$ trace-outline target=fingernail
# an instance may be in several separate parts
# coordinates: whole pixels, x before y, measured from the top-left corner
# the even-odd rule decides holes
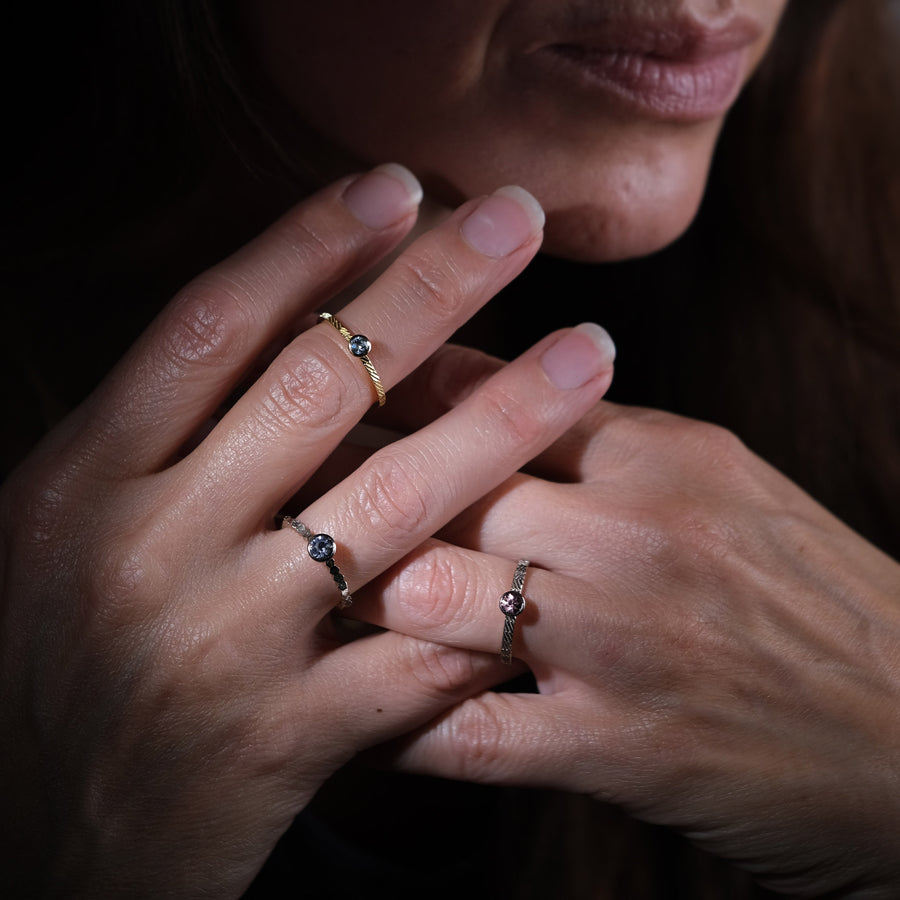
[[[479,252],[489,257],[500,258],[510,254],[543,228],[545,214],[536,199],[522,187],[508,186],[499,189],[493,194],[483,200],[463,222],[460,227],[461,234],[469,245]]]
[[[397,222],[408,215],[421,201],[423,194],[421,186],[415,176],[403,166],[393,163],[379,166],[352,182],[344,191],[343,200],[348,209],[361,223],[374,230],[380,230]]]
[[[579,387],[611,367],[616,355],[615,345],[606,330],[594,323],[583,323],[575,328],[546,351],[541,358],[541,365],[552,384],[561,389],[570,389]]]

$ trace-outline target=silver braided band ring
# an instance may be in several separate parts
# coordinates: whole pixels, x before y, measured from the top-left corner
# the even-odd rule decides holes
[[[341,600],[338,606],[344,608],[352,604],[352,598],[345,580],[333,558],[336,547],[336,543],[331,536],[323,533],[314,534],[300,519],[289,516],[283,516],[280,528],[290,527],[307,540],[307,549],[310,556],[314,561],[326,563],[332,577],[341,593]]]
[[[526,603],[523,593],[524,582],[526,571],[529,565],[529,561],[523,559],[518,561],[512,581],[511,589],[502,595],[499,602],[499,609],[504,613],[505,619],[500,653],[501,661],[508,666],[512,661],[512,648],[516,619],[525,609]]]
[[[364,335],[351,333],[338,318],[326,312],[319,313],[319,318],[328,322],[347,340],[349,349],[352,355],[360,359],[364,366],[372,382],[376,395],[379,407],[385,405],[386,399],[386,392],[374,366],[370,360],[368,355],[372,348],[371,342]]]

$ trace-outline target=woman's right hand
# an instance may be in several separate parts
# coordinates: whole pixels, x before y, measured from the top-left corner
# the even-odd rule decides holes
[[[326,567],[309,558],[304,541],[290,529],[275,530],[273,517],[316,472],[373,401],[370,378],[339,332],[323,322],[295,337],[207,435],[205,424],[270,342],[395,247],[414,222],[418,187],[405,170],[387,168],[331,186],[283,217],[265,234],[182,290],[94,394],[51,434],[12,476],[2,490],[3,604],[0,622],[0,724],[6,896],[239,896],[279,837],[327,777],[362,749],[408,732],[505,675],[493,654],[476,654],[386,632],[343,643],[328,624],[339,594]],[[335,557],[352,590],[363,586],[554,440],[597,402],[611,379],[611,360],[589,330],[554,334],[506,368],[447,417],[374,454],[360,468],[298,513],[314,530],[332,533],[339,544]],[[525,266],[540,244],[541,211],[524,191],[510,189],[468,203],[413,244],[339,315],[373,340],[372,360],[388,390],[431,354],[462,322]]]

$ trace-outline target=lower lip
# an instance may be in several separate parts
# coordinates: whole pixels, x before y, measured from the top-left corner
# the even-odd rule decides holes
[[[678,121],[700,121],[721,117],[735,101],[741,89],[746,61],[746,47],[695,60],[680,60],[633,52],[605,52],[566,45],[555,45],[543,48],[533,55],[584,91],[604,94],[631,108],[656,118]]]

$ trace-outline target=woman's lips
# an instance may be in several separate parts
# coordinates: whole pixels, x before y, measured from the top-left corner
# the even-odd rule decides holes
[[[735,100],[742,85],[746,55],[746,50],[734,50],[704,59],[684,61],[625,51],[598,51],[572,45],[554,45],[546,49],[557,56],[561,72],[569,69],[585,89],[595,89],[614,95],[625,102],[653,115],[668,119],[699,120],[717,117],[725,113]]]
[[[675,23],[671,27],[631,28],[612,33],[610,29],[591,35],[538,47],[529,55],[544,75],[560,78],[580,92],[599,94],[634,111],[656,118],[679,121],[701,121],[722,116],[737,98],[747,72],[749,48],[761,33],[754,23],[740,20],[718,28],[701,27],[693,23]]]

